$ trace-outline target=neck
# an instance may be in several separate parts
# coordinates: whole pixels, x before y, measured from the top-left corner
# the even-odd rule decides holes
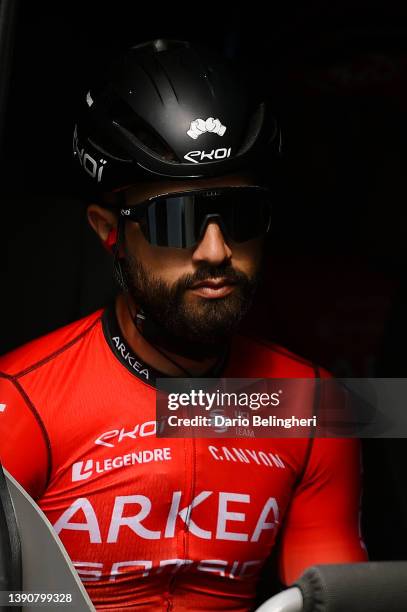
[[[118,322],[123,334],[131,348],[144,362],[166,375],[173,376],[186,376],[185,371],[189,372],[193,376],[199,377],[203,375],[217,363],[224,353],[225,347],[219,347],[214,354],[202,356],[203,350],[200,357],[191,354],[186,355],[182,349],[180,343],[174,342],[172,346],[167,339],[162,346],[154,338],[154,342],[149,342],[148,338],[144,337],[137,327],[134,323],[136,308],[132,302],[127,303],[125,298],[122,294],[117,297],[116,304],[116,314]]]

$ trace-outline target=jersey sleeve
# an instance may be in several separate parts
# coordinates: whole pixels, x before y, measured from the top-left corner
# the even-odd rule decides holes
[[[44,491],[46,486],[50,467],[50,452],[45,429],[35,407],[19,383],[14,379],[0,375],[0,462],[34,499],[38,499]]]
[[[330,439],[320,438],[311,441],[312,446],[304,474],[288,509],[282,528],[279,559],[279,571],[282,582],[287,585],[298,579],[306,568],[312,565],[330,563],[346,563],[366,561],[367,555],[360,531],[361,473],[361,461],[360,442],[356,439]]]

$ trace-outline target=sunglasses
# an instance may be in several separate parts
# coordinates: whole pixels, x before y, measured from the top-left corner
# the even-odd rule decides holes
[[[216,222],[220,227],[226,239],[239,243],[260,237],[269,231],[271,219],[270,193],[266,188],[255,186],[240,186],[202,190],[197,190],[159,195],[130,208],[120,208],[120,214],[123,218],[139,223],[143,235],[151,245],[183,249],[194,247],[200,242],[209,222]]]

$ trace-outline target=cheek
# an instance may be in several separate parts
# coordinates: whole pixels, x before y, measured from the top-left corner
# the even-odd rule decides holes
[[[136,260],[141,261],[145,269],[152,273],[151,275],[164,281],[171,284],[177,280],[184,274],[193,272],[191,263],[192,253],[192,249],[174,249],[162,247],[152,246],[148,243],[141,231],[138,224],[134,224],[126,236],[127,240],[128,249]]]
[[[167,283],[172,284],[178,280],[182,276],[193,273],[193,269],[191,261],[192,253],[188,250],[154,247],[150,247],[151,251],[151,270],[154,275],[159,277]]]
[[[260,266],[262,258],[264,242],[264,239],[257,238],[243,243],[235,243],[231,245],[232,253],[232,265],[249,275],[251,275],[257,271]]]

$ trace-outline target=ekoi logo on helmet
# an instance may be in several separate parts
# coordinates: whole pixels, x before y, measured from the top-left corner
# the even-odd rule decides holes
[[[108,161],[103,159],[98,160],[93,157],[87,152],[85,150],[83,146],[82,149],[79,143],[77,128],[77,124],[75,126],[73,138],[73,154],[75,158],[77,156],[80,164],[83,168],[91,177],[91,178],[96,179],[98,183],[101,182],[103,170],[107,162]]]
[[[186,132],[190,137],[196,140],[200,135],[207,132],[215,133],[222,137],[226,131],[226,128],[219,120],[212,117],[207,118],[209,119],[204,120],[199,118],[191,122],[190,129]]]
[[[184,155],[184,159],[190,162],[197,163],[209,160],[213,161],[214,160],[224,159],[230,157],[232,148],[230,147],[226,148],[213,149],[209,152],[203,151],[190,151]]]

